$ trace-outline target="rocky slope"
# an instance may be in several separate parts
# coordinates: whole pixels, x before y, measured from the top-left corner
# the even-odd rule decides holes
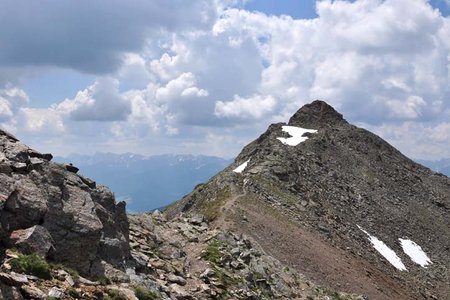
[[[5,258],[0,268],[0,299],[128,299],[132,300],[163,299],[305,299],[313,300],[330,299],[365,300],[363,296],[342,293],[315,285],[297,272],[284,266],[277,260],[265,254],[252,239],[244,235],[237,235],[228,231],[213,229],[199,216],[187,217],[182,215],[168,222],[160,212],[149,214],[129,215],[131,254],[135,261],[122,270],[109,268],[99,280],[89,280],[78,275],[76,271],[61,265],[49,265],[47,278],[41,273],[31,274],[24,269],[20,274],[13,268],[22,255],[7,249]]]
[[[350,124],[329,105],[321,101],[316,101],[300,109],[287,123],[272,124],[265,133],[245,147],[232,165],[177,203],[168,208],[166,212],[169,218],[182,213],[202,214],[215,226],[251,236],[261,246],[263,251],[320,284],[332,288],[368,295],[370,299],[450,299],[449,267],[450,263],[450,179],[413,162],[376,135]]]
[[[77,174],[78,170],[74,165],[52,163],[52,155],[40,153],[24,145],[9,133],[0,130],[0,299],[189,299],[332,299],[363,299],[362,296],[342,293],[315,285],[294,269],[289,268],[269,255],[250,237],[224,229],[214,229],[203,216],[180,214],[168,221],[161,213],[134,215],[126,215],[124,202],[117,203],[111,191],[89,179]]]

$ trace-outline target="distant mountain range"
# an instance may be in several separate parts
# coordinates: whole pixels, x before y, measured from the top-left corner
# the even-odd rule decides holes
[[[128,212],[144,212],[163,207],[179,199],[190,191],[198,184],[206,181],[212,176],[230,164],[232,160],[209,156],[197,155],[160,155],[148,157],[129,153],[122,154],[104,153],[97,153],[92,155],[71,154],[65,157],[55,157],[53,161],[64,163],[71,163],[80,169],[79,173],[111,188],[118,200],[126,200]]]
[[[447,159],[443,159],[435,161],[421,160],[417,160],[417,162],[437,172],[439,172],[445,175],[450,177],[450,158],[445,158]]]

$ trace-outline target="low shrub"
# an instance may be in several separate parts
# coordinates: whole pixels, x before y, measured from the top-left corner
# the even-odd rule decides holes
[[[10,264],[14,271],[33,275],[43,279],[52,279],[51,273],[51,269],[49,265],[44,258],[35,253],[30,254],[28,255],[19,253],[17,258],[11,259]]]
[[[134,288],[135,296],[140,300],[156,300],[161,298],[154,292],[146,288],[141,286],[138,286]]]

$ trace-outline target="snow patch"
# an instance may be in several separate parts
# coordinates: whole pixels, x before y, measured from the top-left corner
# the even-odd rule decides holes
[[[288,126],[282,126],[282,131],[286,132],[292,137],[286,138],[280,137],[276,138],[281,141],[283,144],[291,146],[295,146],[307,140],[309,138],[305,136],[302,136],[306,133],[317,133],[317,130],[301,128],[302,127]]]
[[[372,236],[366,231],[359,226],[358,227],[359,229],[365,233],[368,237],[374,248],[396,268],[401,271],[407,271],[407,269],[395,252],[390,248],[383,242],[377,238],[373,236]]]
[[[242,173],[244,171],[247,166],[247,165],[250,160],[249,158],[248,160],[243,163],[233,170],[233,172],[238,173]]]
[[[416,263],[425,268],[430,264],[432,263],[430,259],[427,255],[422,249],[422,248],[413,241],[406,239],[399,239],[404,252],[410,257],[412,261]]]

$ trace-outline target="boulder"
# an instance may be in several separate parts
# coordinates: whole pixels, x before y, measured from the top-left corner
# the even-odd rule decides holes
[[[10,272],[12,273],[0,273],[0,282],[2,282],[4,284],[11,286],[17,286],[19,287],[23,285],[24,284],[28,283],[28,279],[26,275],[14,273],[15,272]]]
[[[25,229],[21,229],[13,231],[10,236],[10,239],[13,245],[18,248],[21,252],[28,253],[32,253],[34,252],[44,257],[46,257],[52,247],[53,249],[53,241],[51,236],[45,227],[38,225]]]
[[[49,299],[51,297],[58,299],[62,298],[64,295],[64,290],[60,288],[57,287],[53,287],[49,290],[48,295]]]
[[[21,287],[22,294],[23,293],[27,298],[32,299],[46,299],[47,297],[47,296],[43,291],[38,288],[34,286],[29,285],[25,285]]]
[[[182,286],[186,285],[186,281],[183,277],[174,275],[175,274],[170,274],[167,278],[168,282],[173,283],[175,283]]]

